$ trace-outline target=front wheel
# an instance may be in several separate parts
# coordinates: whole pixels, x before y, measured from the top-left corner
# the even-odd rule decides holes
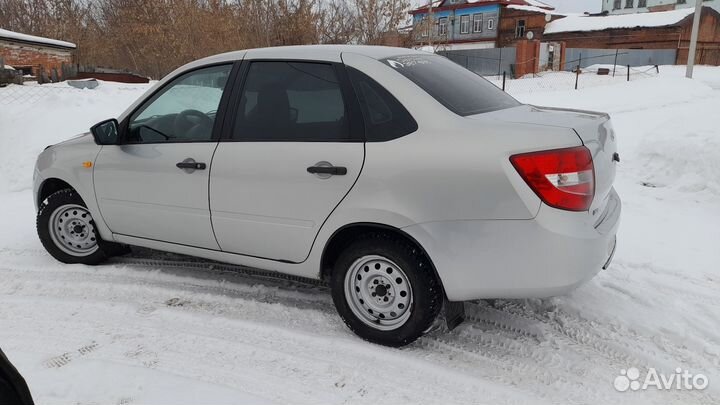
[[[102,248],[100,237],[96,232],[95,223],[81,198],[74,190],[67,189],[54,192],[41,206],[37,215],[36,224],[38,235],[45,249],[56,259],[64,263],[98,264],[106,260],[108,256]]]
[[[440,285],[425,254],[412,244],[400,238],[382,233],[371,233],[363,236],[349,245],[340,255],[335,265],[331,278],[331,285],[333,300],[340,315],[350,329],[365,340],[384,345],[396,347],[407,345],[415,340],[431,327],[441,309],[443,294]]]

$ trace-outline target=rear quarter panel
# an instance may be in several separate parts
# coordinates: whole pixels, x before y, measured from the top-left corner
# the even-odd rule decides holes
[[[397,222],[385,224],[398,227],[431,221],[485,219],[529,219],[535,216],[540,206],[540,201],[519,176],[508,160],[511,155],[528,151],[576,146],[581,144],[576,134],[570,129],[504,122],[495,118],[495,113],[482,114],[468,118],[454,114],[419,87],[393,69],[372,58],[350,53],[342,53],[343,63],[367,74],[392,93],[407,109],[418,123],[419,129],[414,133],[391,141],[367,143],[365,165],[356,185],[334,213],[327,225],[345,222],[380,222],[394,217]],[[520,107],[516,114],[523,113]]]

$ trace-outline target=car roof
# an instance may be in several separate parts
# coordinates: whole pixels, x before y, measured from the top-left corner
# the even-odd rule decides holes
[[[381,59],[398,55],[415,54],[428,54],[424,52],[406,48],[382,46],[356,45],[299,45],[297,46],[285,46],[249,49],[229,52],[208,57],[191,63],[193,65],[199,65],[217,63],[239,60],[246,58],[259,59],[266,58],[271,59],[284,58],[328,61],[341,62],[341,53],[352,53],[359,54],[376,59]]]

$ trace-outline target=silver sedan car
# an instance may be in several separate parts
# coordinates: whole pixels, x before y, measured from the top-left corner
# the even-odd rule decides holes
[[[431,328],[442,311],[455,323],[463,317],[461,301],[474,299],[546,297],[566,293],[608,266],[614,252],[621,205],[613,186],[618,158],[614,132],[607,114],[523,105],[482,78],[440,56],[401,48],[354,46],[303,46],[245,50],[213,56],[182,66],[158,83],[117,118],[97,123],[89,133],[47,148],[37,159],[34,182],[38,234],[48,253],[64,263],[96,264],[127,249],[128,244],[328,281],[338,312],[351,330],[368,341],[394,346],[409,344]]]

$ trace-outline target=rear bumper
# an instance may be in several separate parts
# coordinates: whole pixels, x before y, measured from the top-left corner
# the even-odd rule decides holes
[[[621,209],[620,199],[613,189],[608,198],[607,211],[599,223],[592,223],[596,219],[586,213],[557,210],[543,205],[533,220],[479,220],[431,222],[409,226],[403,229],[424,247],[436,267],[448,297],[452,301],[488,298],[539,298],[565,294],[591,278],[602,268],[606,268],[614,254]]]

